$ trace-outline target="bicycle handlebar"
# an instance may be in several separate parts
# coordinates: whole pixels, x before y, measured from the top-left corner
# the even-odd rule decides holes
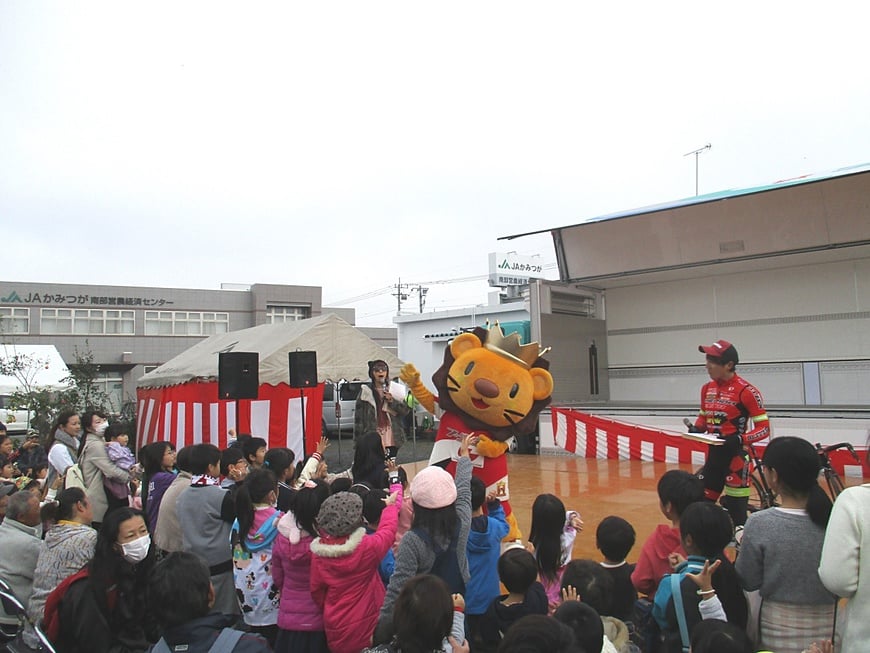
[[[837,444],[822,447],[820,443],[816,443],[816,450],[820,453],[828,454],[833,451],[846,448],[856,461],[860,462],[860,459],[851,443],[846,442],[842,442]]]

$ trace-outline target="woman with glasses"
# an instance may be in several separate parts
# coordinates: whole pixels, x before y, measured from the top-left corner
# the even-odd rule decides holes
[[[356,402],[354,433],[357,438],[367,433],[376,432],[380,435],[383,446],[389,458],[396,458],[398,449],[405,441],[405,431],[402,419],[410,412],[409,406],[403,401],[394,397],[390,390],[390,381],[389,368],[386,362],[382,360],[368,361],[369,375],[371,382],[361,386],[360,394]]]

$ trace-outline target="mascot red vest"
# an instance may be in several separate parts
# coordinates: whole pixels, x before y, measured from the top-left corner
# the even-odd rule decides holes
[[[548,371],[549,363],[542,357],[538,343],[522,345],[518,334],[514,333],[506,337],[499,324],[489,329],[478,327],[453,339],[445,352],[444,363],[432,377],[438,396],[426,388],[413,364],[407,364],[402,368],[400,378],[410,389],[414,396],[428,411],[440,413],[440,423],[430,464],[448,461],[447,470],[453,473],[460,440],[469,433],[479,436],[479,442],[471,451],[474,475],[480,478],[487,487],[487,493],[494,493],[500,498],[511,529],[505,540],[521,539],[522,535],[510,507],[507,456],[507,440],[516,435],[526,435],[534,431],[540,411],[549,403],[553,388],[553,379]]]

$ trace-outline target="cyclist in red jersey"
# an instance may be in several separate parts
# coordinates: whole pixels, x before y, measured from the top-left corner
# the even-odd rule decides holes
[[[746,520],[750,492],[748,480],[749,473],[748,454],[743,448],[744,443],[754,443],[770,436],[770,427],[760,391],[735,373],[735,368],[739,360],[736,348],[729,341],[719,340],[711,345],[698,347],[700,352],[706,354],[706,368],[711,380],[701,388],[701,409],[691,431],[715,434],[725,441],[723,445],[709,447],[706,463],[697,473],[704,483],[706,498],[714,502],[721,499],[721,503],[729,511],[735,526],[742,526]]]

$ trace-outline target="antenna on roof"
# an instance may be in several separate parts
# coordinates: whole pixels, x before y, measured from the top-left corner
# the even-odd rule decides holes
[[[698,177],[698,158],[701,153],[712,148],[711,142],[701,147],[687,153],[682,156],[686,156],[695,155],[695,196],[698,196],[699,192]]]

